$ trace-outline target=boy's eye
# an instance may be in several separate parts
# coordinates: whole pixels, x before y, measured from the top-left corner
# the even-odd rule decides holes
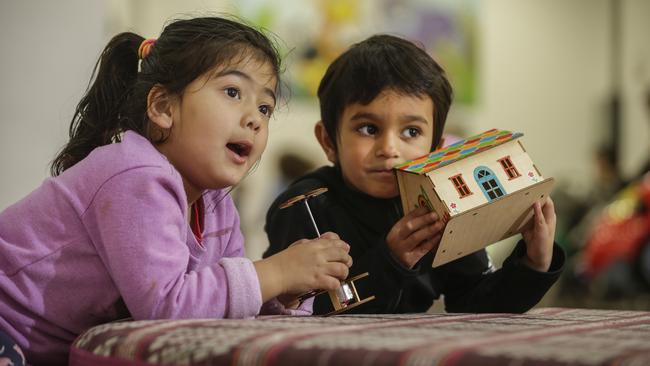
[[[240,99],[240,92],[237,88],[231,87],[229,87],[225,89],[226,96],[227,95],[232,98],[235,98]]]
[[[414,127],[408,127],[410,128],[406,128],[403,132],[404,137],[413,138],[418,136],[421,134],[420,130]]]
[[[263,114],[268,117],[272,117],[271,116],[273,112],[273,108],[271,106],[267,105],[262,105],[259,107],[259,111]]]
[[[361,127],[357,130],[362,134],[367,135],[373,135],[377,133],[377,129],[375,126],[371,125],[365,125]]]

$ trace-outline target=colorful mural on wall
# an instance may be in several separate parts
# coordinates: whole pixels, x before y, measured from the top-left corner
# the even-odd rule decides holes
[[[293,97],[314,97],[321,78],[330,62],[350,45],[376,33],[396,34],[420,43],[447,71],[455,92],[455,102],[467,105],[473,104],[476,98],[477,24],[478,2],[473,0],[305,0],[298,3],[288,0],[244,0],[237,4],[239,15],[276,33],[283,42],[283,51],[287,56],[286,60],[287,70],[286,77]]]

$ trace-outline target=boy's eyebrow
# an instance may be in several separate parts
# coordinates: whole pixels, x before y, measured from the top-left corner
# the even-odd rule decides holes
[[[419,115],[407,115],[403,116],[399,119],[403,122],[420,122],[424,124],[429,124],[429,121],[425,118]]]
[[[355,120],[366,119],[374,121],[378,121],[382,120],[382,118],[376,114],[367,112],[356,112],[351,118],[351,120]]]
[[[224,76],[233,75],[238,76],[244,79],[253,83],[254,83],[254,81],[251,76],[241,71],[234,69],[225,69],[227,70],[223,70],[215,75],[214,76],[215,78]],[[274,103],[276,102],[276,96],[274,92],[270,89],[266,87],[263,87],[263,89],[264,93],[268,95],[273,99]]]
[[[374,113],[366,112],[359,112],[354,114],[351,118],[351,120],[367,119],[373,121],[381,121],[383,118],[378,115]],[[420,122],[424,124],[429,124],[429,121],[425,118],[419,115],[404,115],[399,118],[401,122]]]

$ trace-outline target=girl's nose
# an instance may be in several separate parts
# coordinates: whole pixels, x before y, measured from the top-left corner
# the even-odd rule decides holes
[[[254,132],[258,132],[260,128],[262,121],[261,122],[262,116],[258,109],[255,107],[251,112],[245,113],[242,119],[242,126],[250,129],[254,131]]]

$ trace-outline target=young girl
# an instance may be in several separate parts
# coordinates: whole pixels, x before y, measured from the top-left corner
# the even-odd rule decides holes
[[[295,294],[314,288],[335,289],[347,275],[351,260],[348,245],[329,232],[316,241],[301,241],[274,256],[253,263],[244,257],[243,240],[229,188],[239,182],[259,159],[267,142],[269,119],[276,103],[279,81],[279,56],[271,43],[261,32],[233,21],[219,18],[201,18],[177,21],[167,26],[158,40],[145,40],[132,32],[116,35],[104,49],[96,69],[96,78],[76,109],[70,130],[71,139],[52,163],[53,176],[27,197],[0,213],[0,327],[22,347],[29,363],[65,364],[69,345],[85,328],[129,316],[138,319],[227,317],[238,318],[256,316],[264,302],[269,302],[268,309],[284,313],[309,313],[308,303],[290,312],[275,298],[282,294]]]

